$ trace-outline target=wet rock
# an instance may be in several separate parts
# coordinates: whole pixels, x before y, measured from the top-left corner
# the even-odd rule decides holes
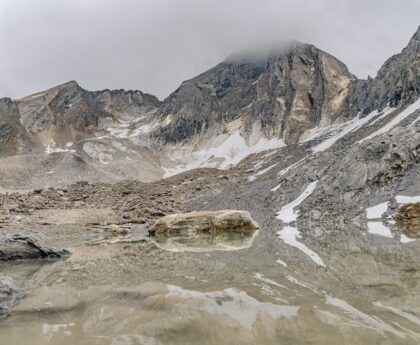
[[[0,276],[0,316],[8,314],[11,310],[23,296],[23,290],[17,286],[15,282],[12,278],[5,276]]]
[[[222,211],[203,211],[169,215],[159,219],[155,223],[150,232],[151,235],[170,234],[178,234],[194,232],[200,233],[207,232],[243,232],[252,232],[259,228],[258,224],[253,220],[248,211],[230,210],[224,210]]]
[[[27,234],[17,234],[1,237],[0,238],[0,260],[30,259],[39,258],[46,258],[51,257],[58,258],[67,256],[71,254],[67,250],[55,248],[47,244],[45,240],[38,235],[34,235],[29,233]]]

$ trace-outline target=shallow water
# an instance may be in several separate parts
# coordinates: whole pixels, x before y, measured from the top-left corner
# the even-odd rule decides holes
[[[339,250],[325,250],[303,238],[299,239],[323,258],[326,267],[317,265],[303,252],[266,232],[259,232],[254,237],[224,236],[216,239],[207,237],[179,237],[156,245],[151,242],[96,246],[77,246],[69,259],[55,262],[18,262],[2,266],[2,272],[24,283],[28,293],[11,316],[0,321],[0,343],[9,345],[72,344],[124,345],[139,344],[350,344],[420,344],[420,321],[419,266],[415,256],[419,248],[417,242],[403,244],[396,240],[366,233],[350,233],[334,240],[342,246]],[[231,251],[216,251],[217,248],[235,248]]]

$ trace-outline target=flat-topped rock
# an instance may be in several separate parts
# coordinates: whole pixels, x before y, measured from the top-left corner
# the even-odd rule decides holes
[[[187,234],[192,232],[199,233],[241,232],[247,233],[255,231],[259,228],[258,224],[252,219],[250,213],[246,211],[236,210],[223,210],[219,211],[202,211],[169,215],[158,219],[155,223],[150,232],[151,235],[156,235]]]

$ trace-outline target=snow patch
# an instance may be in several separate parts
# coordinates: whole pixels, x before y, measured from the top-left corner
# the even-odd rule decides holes
[[[282,207],[282,209],[276,214],[276,218],[284,222],[285,223],[290,223],[296,221],[298,217],[299,213],[299,211],[295,211],[294,209],[302,203],[308,196],[312,194],[315,189],[318,182],[319,181],[315,181],[311,183],[310,183],[302,194],[296,199],[290,203]]]
[[[420,97],[419,99],[407,107],[402,111],[393,119],[385,125],[375,132],[360,141],[361,142],[365,141],[366,140],[372,139],[372,138],[385,133],[389,131],[417,110],[420,109]]]
[[[302,243],[298,241],[298,238],[301,238],[301,235],[297,228],[289,226],[287,226],[281,230],[276,233],[285,243],[294,247],[300,250],[310,257],[318,266],[326,267],[324,262],[319,255],[310,249]]]
[[[136,125],[144,119],[144,115],[143,117],[137,118],[131,121],[127,122],[122,122],[113,126],[107,128],[107,130],[112,137],[121,139],[125,139],[137,137],[143,134],[147,134],[154,130],[155,128],[159,126],[159,122],[150,123],[146,124],[136,127]],[[171,118],[169,116],[162,122],[168,124],[171,122]]]
[[[316,288],[308,284],[298,281],[297,279],[290,275],[289,275],[285,277],[287,278],[286,279],[291,282],[299,286],[309,289],[318,294],[320,293]]]
[[[402,204],[415,203],[420,202],[420,195],[418,196],[409,196],[397,195],[395,198],[396,202],[400,204]]]
[[[334,145],[337,141],[345,136],[350,133],[357,130],[368,123],[374,118],[378,115],[378,111],[374,109],[371,113],[364,117],[360,117],[363,115],[360,112],[355,118],[350,121],[346,123],[341,125],[339,132],[312,148],[312,152],[316,153],[324,151]],[[391,108],[387,111],[391,112]],[[384,114],[380,116],[385,116]]]
[[[280,259],[277,259],[276,262],[277,263],[287,268],[288,266],[286,262]]]
[[[370,234],[377,235],[389,238],[393,238],[393,236],[389,228],[381,222],[369,222],[367,223],[368,229],[368,231]]]
[[[281,183],[277,185],[270,190],[271,192],[275,192],[280,188],[282,184]]]
[[[274,286],[286,289],[289,289],[283,285],[280,284],[270,279],[266,278],[260,273],[256,273],[255,272],[254,277],[264,282]]]
[[[366,209],[367,217],[367,219],[380,219],[385,212],[387,211],[389,204],[389,202],[386,202],[370,207]]]
[[[400,238],[400,242],[404,244],[406,243],[415,242],[416,240],[417,239],[410,238],[403,234],[401,234]]]
[[[98,159],[102,164],[106,164],[113,159],[113,153],[115,153],[115,149],[107,147],[107,146],[101,143],[95,142],[87,142],[83,145],[83,149],[90,157],[94,159]]]
[[[255,145],[248,145],[239,131],[236,131],[228,136],[227,139],[217,146],[207,149],[200,150],[192,153],[192,159],[189,163],[179,165],[173,169],[165,169],[166,171],[164,177],[168,177],[187,171],[198,168],[209,167],[224,169],[237,165],[241,161],[249,155],[285,146],[284,141],[280,139],[273,139],[261,138]]]
[[[289,171],[294,168],[302,164],[307,158],[308,157],[304,157],[304,158],[293,164],[289,166],[282,170],[278,173],[278,177],[280,177],[284,175]]]
[[[255,174],[249,177],[249,181],[253,181],[257,179],[257,177],[262,175],[266,173],[278,165],[280,163],[276,163],[264,169],[259,171]]]
[[[368,128],[369,127],[373,125],[390,114],[398,108],[396,108],[386,107],[383,111],[378,117],[368,124]]]

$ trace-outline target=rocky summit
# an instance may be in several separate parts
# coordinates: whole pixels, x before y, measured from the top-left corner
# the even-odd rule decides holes
[[[0,320],[0,342],[26,344],[87,344],[86,339],[106,344],[420,344],[420,243],[418,234],[420,191],[420,27],[402,51],[386,61],[374,78],[357,79],[340,60],[314,46],[296,42],[273,49],[236,54],[207,71],[183,83],[163,101],[145,92],[117,90],[87,91],[74,81],[16,100],[0,98],[0,314],[10,315]]]

